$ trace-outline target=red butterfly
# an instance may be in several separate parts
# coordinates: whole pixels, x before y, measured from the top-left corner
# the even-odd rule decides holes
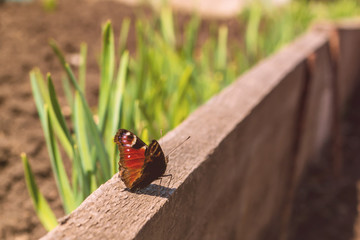
[[[168,158],[164,154],[159,144],[156,140],[153,140],[148,147],[143,141],[130,131],[122,129],[119,129],[114,138],[114,141],[118,146],[120,152],[119,169],[119,174],[126,187],[133,191],[144,188],[150,184],[150,183],[164,175],[167,166]]]

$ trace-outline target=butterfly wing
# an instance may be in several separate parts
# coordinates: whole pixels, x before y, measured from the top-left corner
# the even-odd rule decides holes
[[[166,169],[167,164],[166,159],[159,143],[154,139],[148,147],[139,137],[127,130],[119,129],[113,140],[118,146],[120,152],[119,169],[119,173],[122,180],[128,188],[132,191],[146,187],[153,181],[157,179],[163,175]]]
[[[114,138],[114,142],[118,145],[118,148],[120,152],[119,169],[119,173],[122,180],[128,188],[132,190],[135,186],[135,183],[139,181],[143,174],[145,163],[149,158],[145,156],[145,152],[148,147],[143,141],[130,131],[122,129],[119,129]]]
[[[145,154],[145,161],[143,169],[140,178],[134,182],[134,183],[131,190],[135,190],[140,189],[147,187],[150,183],[159,178],[165,173],[167,165],[164,154],[159,144],[156,140],[152,140],[152,141],[146,149]]]

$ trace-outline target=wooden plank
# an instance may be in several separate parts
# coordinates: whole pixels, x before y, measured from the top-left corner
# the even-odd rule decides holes
[[[359,82],[360,70],[359,64],[360,62],[360,21],[351,20],[339,22],[337,28],[338,30],[339,44],[338,71],[338,75],[339,99],[339,105],[342,110],[342,106],[346,105],[349,96],[353,95],[353,90],[355,89],[355,85]]]
[[[248,240],[257,239],[278,239],[280,234],[284,205],[288,199],[289,183],[293,181],[295,155],[298,142],[294,140],[298,133],[298,119],[305,79],[308,71],[306,60],[309,55],[324,47],[327,43],[327,33],[313,31],[306,34],[273,56],[265,60],[240,78],[233,84],[199,108],[177,128],[167,134],[160,142],[166,153],[189,135],[191,139],[171,155],[168,170],[174,177],[168,189],[167,184],[160,186],[156,182],[138,193],[124,192],[124,185],[116,175],[104,184],[83,202],[79,208],[62,220],[62,223],[42,239],[216,239],[239,238]]]

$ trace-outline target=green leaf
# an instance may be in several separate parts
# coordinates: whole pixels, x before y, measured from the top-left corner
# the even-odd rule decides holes
[[[250,16],[247,24],[245,36],[246,45],[247,51],[251,58],[255,58],[256,57],[258,53],[259,33],[260,23],[262,15],[262,8],[259,4],[255,3],[252,3],[250,9]]]
[[[85,111],[78,91],[75,94],[74,117],[74,125],[78,146],[80,160],[84,174],[85,180],[88,184],[86,191],[88,194],[95,189],[92,189],[97,186],[95,178],[95,174],[96,156],[91,153],[92,148],[90,144],[91,136],[88,135],[89,129],[88,123],[89,123],[86,119]]]
[[[199,16],[197,15],[193,15],[191,20],[190,21],[187,25],[185,29],[185,34],[184,32],[185,38],[185,42],[183,47],[185,55],[188,61],[193,61],[196,59],[193,59],[193,52],[196,44],[198,33],[199,28],[201,21]]]
[[[42,6],[45,11],[50,12],[55,11],[57,7],[58,3],[57,5],[57,0],[42,0]]]
[[[50,111],[52,115],[52,119],[56,120],[57,121],[53,121],[53,125],[57,128],[56,131],[58,135],[59,139],[68,155],[71,160],[73,157],[74,152],[72,139],[70,135],[70,132],[66,124],[64,116],[62,114],[57,98],[53,83],[50,74],[47,75],[48,83],[48,87],[50,100],[49,107]]]
[[[119,39],[119,56],[122,56],[123,52],[125,51],[126,45],[127,40],[130,26],[130,20],[129,18],[125,18],[122,22],[120,34]]]
[[[75,132],[76,134],[79,151],[82,161],[84,171],[87,172],[93,172],[95,168],[95,162],[93,162],[91,158],[90,145],[87,134],[87,123],[86,118],[80,97],[78,92],[75,93],[74,120],[75,120],[74,125]]]
[[[220,70],[224,70],[226,69],[227,57],[227,42],[228,28],[225,26],[221,26],[219,30],[218,39],[217,51],[216,62],[216,68]]]
[[[41,74],[39,70],[36,69],[30,72],[30,78],[32,89],[39,115],[43,125],[45,121],[43,108],[44,104],[48,105],[50,114],[52,116],[54,129],[65,151],[71,159],[72,158],[73,152],[72,143],[69,131],[66,125],[59,106],[55,92],[54,87],[52,83],[50,75],[48,75],[48,81],[50,86],[46,87],[43,79]]]
[[[35,181],[35,178],[33,174],[29,163],[27,157],[25,153],[21,153],[21,157],[24,169],[27,188],[31,197],[36,213],[45,229],[49,231],[56,227],[58,224],[55,216],[53,212],[48,204],[46,200],[39,190]]]
[[[39,117],[42,123],[45,121],[44,118],[44,112],[43,108],[44,104],[44,100],[42,96],[43,96],[41,89],[41,79],[37,77],[39,70],[37,69],[30,71],[30,78],[32,90],[35,101],[36,106],[38,111]]]
[[[90,194],[90,185],[85,175],[80,156],[77,145],[74,146],[75,151],[72,168],[72,178],[74,195],[77,205],[80,205],[83,200]]]
[[[79,85],[84,95],[86,94],[85,88],[86,82],[86,68],[87,50],[87,44],[83,42],[80,46],[80,58],[79,75]]]
[[[113,137],[115,133],[120,126],[121,122],[121,117],[123,113],[122,109],[123,107],[123,103],[125,87],[126,77],[129,58],[129,52],[124,52],[120,62],[116,81],[115,81],[111,90],[111,97],[112,101],[111,101],[109,106],[111,110],[108,117],[104,136],[105,138],[104,140],[107,147],[108,154],[114,152],[115,145],[111,143],[113,143]],[[117,168],[116,165],[112,164],[111,169],[112,174],[114,174]],[[112,159],[110,163],[115,163]]]
[[[136,91],[134,99],[142,99],[145,91],[146,74],[148,70],[147,63],[147,53],[148,49],[146,48],[145,41],[144,37],[145,33],[144,27],[141,21],[137,21],[136,24],[137,45],[137,49],[136,56],[137,54],[137,59],[136,64],[134,60],[135,70],[134,68],[137,83],[135,86]]]
[[[101,179],[101,183],[105,181],[111,177],[110,170],[110,160],[107,152],[105,148],[104,143],[102,140],[100,132],[95,123],[91,112],[87,102],[78,85],[74,75],[71,70],[68,64],[65,64],[65,69],[71,81],[75,88],[78,92],[82,105],[81,105],[84,111],[84,113],[86,117],[84,118],[87,123],[89,134],[91,137],[92,142],[96,145],[95,148],[97,149],[96,154],[97,155],[101,165],[101,170],[104,174],[103,175],[103,179]]]
[[[65,96],[69,106],[70,106],[71,110],[71,112],[73,112],[73,108],[74,106],[73,102],[74,102],[73,98],[73,94],[71,86],[69,82],[69,80],[67,76],[64,76],[62,79],[62,85],[64,90]]]
[[[175,47],[176,41],[175,33],[174,28],[173,19],[172,10],[170,6],[163,6],[161,10],[161,28],[162,34],[166,42],[173,48]]]
[[[46,97],[45,91],[43,90],[44,86],[43,80],[35,70],[30,73],[30,76],[33,93],[45,136],[47,147],[50,157],[51,164],[54,175],[63,204],[64,209],[67,214],[77,207],[70,185],[63,164],[62,160],[61,155],[57,146],[52,127],[52,122],[55,122],[56,119],[50,120],[50,115],[48,106],[45,104],[44,97],[49,99],[49,96]],[[41,92],[44,92],[42,95]],[[52,115],[55,116],[55,114]]]
[[[64,55],[62,53],[57,45],[55,40],[51,39],[50,38],[49,44],[53,50],[54,52],[58,57],[62,66],[65,67],[66,62],[65,59]]]
[[[58,186],[59,191],[62,201],[65,213],[69,213],[76,208],[76,204],[74,196],[70,185],[69,180],[64,167],[59,149],[58,148],[54,135],[48,108],[45,104],[44,117],[44,121],[43,128],[48,150],[50,156],[51,164],[55,179]]]
[[[171,113],[172,117],[172,123],[171,127],[175,127],[182,122],[188,113],[188,108],[185,103],[187,102],[185,100],[184,102],[185,95],[190,85],[191,74],[193,73],[193,66],[189,65],[184,69],[179,81],[177,90],[172,99],[173,100],[171,105],[172,105]]]
[[[103,44],[101,58],[101,77],[99,93],[99,103],[98,108],[99,124],[99,128],[102,133],[105,131],[105,125],[106,119],[108,112],[108,106],[113,78],[115,62],[114,38],[110,20],[108,21],[103,28]]]

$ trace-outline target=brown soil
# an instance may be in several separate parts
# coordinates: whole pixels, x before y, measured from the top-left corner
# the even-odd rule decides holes
[[[135,16],[139,14],[144,17],[149,17],[153,14],[149,8],[130,8],[115,2],[108,1],[62,0],[55,12],[45,12],[37,2],[27,3],[10,3],[0,4],[0,159],[0,239],[37,239],[46,233],[36,216],[26,188],[22,164],[19,156],[21,152],[27,153],[41,191],[45,196],[58,218],[62,216],[63,212],[53,177],[41,127],[31,92],[28,74],[32,68],[38,67],[44,72],[51,72],[57,89],[61,89],[60,79],[62,74],[61,66],[48,45],[49,38],[55,39],[68,57],[73,53],[77,53],[81,42],[87,42],[88,48],[87,95],[92,106],[96,104],[99,75],[97,61],[100,52],[101,42],[101,24],[110,18],[113,23],[116,37],[118,36],[121,23],[123,18],[128,17],[132,19],[132,24],[128,41],[128,47],[132,53],[135,48],[135,35],[134,28]],[[240,39],[240,32],[237,22],[233,19],[219,22],[230,26],[229,38]],[[209,34],[209,25],[213,25],[210,19],[201,24],[199,40],[203,41]],[[176,23],[181,29],[190,17],[183,14],[177,14]],[[64,104],[64,99],[60,93],[60,102]]]

